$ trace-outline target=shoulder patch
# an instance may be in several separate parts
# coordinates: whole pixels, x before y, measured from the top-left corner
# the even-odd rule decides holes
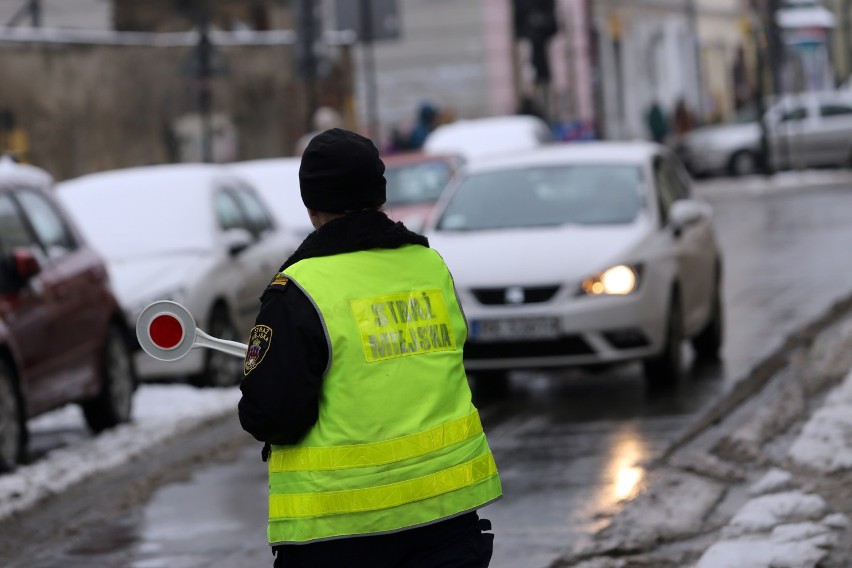
[[[283,287],[289,282],[289,278],[279,273],[273,279],[270,284],[270,286],[279,286]]]
[[[257,325],[251,330],[244,366],[244,376],[246,376],[259,365],[267,352],[271,344],[272,329],[265,325]]]

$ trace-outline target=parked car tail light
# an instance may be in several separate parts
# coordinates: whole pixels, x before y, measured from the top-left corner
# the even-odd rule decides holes
[[[582,292],[590,296],[611,295],[625,295],[633,292],[639,287],[639,281],[640,271],[639,267],[633,267],[626,265],[616,265],[583,281],[581,285]]]
[[[14,258],[16,274],[21,280],[25,281],[38,273],[41,268],[37,259],[31,251],[23,248],[13,250],[13,258]]]

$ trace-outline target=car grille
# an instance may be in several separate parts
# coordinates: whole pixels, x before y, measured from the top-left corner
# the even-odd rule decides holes
[[[520,358],[577,355],[585,355],[594,354],[593,350],[580,335],[570,335],[551,340],[521,341],[506,341],[482,343],[468,341],[464,348],[464,358],[469,359],[515,359]]]
[[[553,298],[560,288],[557,284],[552,286],[524,287],[511,287],[523,292],[523,301],[519,302],[515,301],[507,300],[507,291],[509,287],[472,289],[471,291],[475,298],[483,305],[521,305],[525,304],[546,302]]]

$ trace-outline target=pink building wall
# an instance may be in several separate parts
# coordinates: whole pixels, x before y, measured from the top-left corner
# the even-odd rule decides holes
[[[586,24],[588,0],[557,0],[557,17],[560,23],[560,31],[552,40],[549,47],[552,79],[550,89],[550,113],[553,121],[569,121],[578,120],[588,123],[594,122],[593,87],[591,73],[591,48]],[[527,49],[519,48],[516,55],[519,68],[515,72],[513,55],[512,9],[510,0],[482,0],[482,9],[490,114],[510,114],[516,109],[520,93],[534,91],[530,74]]]
[[[482,8],[486,66],[487,70],[490,114],[497,115],[513,113],[517,105],[517,99],[514,86],[514,75],[512,53],[512,12],[510,0],[481,0],[483,4]]]

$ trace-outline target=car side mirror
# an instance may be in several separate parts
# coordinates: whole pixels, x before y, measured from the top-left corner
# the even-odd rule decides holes
[[[674,202],[669,211],[669,225],[671,226],[675,236],[679,236],[686,227],[702,220],[710,217],[712,210],[709,205],[700,201],[689,199],[682,199]]]
[[[253,235],[247,230],[243,228],[232,228],[225,231],[224,238],[225,246],[231,256],[236,256],[249,247],[254,241]]]
[[[41,264],[32,250],[24,248],[15,248],[12,253],[12,266],[16,277],[23,283],[39,273],[41,270]]]

